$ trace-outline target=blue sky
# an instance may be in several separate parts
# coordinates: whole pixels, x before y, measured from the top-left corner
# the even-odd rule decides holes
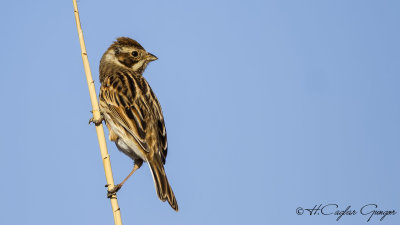
[[[118,195],[124,224],[367,224],[367,215],[345,216],[336,222],[336,216],[296,215],[297,207],[310,208],[320,204],[338,204],[341,211],[348,206],[358,211],[366,204],[377,204],[379,210],[400,210],[399,198],[400,102],[400,58],[399,1],[393,1],[121,1],[92,1],[82,0],[78,2],[91,67],[98,91],[98,66],[100,57],[116,37],[128,36],[137,40],[149,51],[160,58],[149,66],[144,75],[157,95],[163,108],[168,133],[169,147],[166,170],[181,209],[177,214],[166,204],[158,200],[149,170],[144,166],[127,182]],[[0,224],[113,224],[112,212],[104,186],[106,182],[94,127],[87,125],[91,108],[81,57],[71,1],[8,1],[3,3],[1,30],[2,100],[0,140],[2,192]],[[120,182],[129,172],[133,164],[126,156],[118,152],[114,144],[108,142],[115,182]],[[400,214],[386,217],[381,223],[376,216],[368,223],[399,224]]]

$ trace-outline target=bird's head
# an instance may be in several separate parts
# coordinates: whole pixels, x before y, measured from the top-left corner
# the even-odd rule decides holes
[[[131,69],[137,73],[142,74],[147,66],[149,62],[159,59],[154,55],[149,53],[136,41],[130,38],[126,37],[119,37],[108,49],[103,55],[102,62],[109,63],[114,63],[127,68]]]

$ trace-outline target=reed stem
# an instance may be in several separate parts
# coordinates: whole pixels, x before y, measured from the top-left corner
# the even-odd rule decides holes
[[[80,43],[82,58],[88,86],[92,106],[93,118],[95,120],[99,120],[101,117],[98,104],[97,96],[90,68],[87,54],[83,36],[79,15],[78,8],[76,0],[73,0],[74,12],[78,34]],[[103,125],[99,124],[100,125],[96,125],[96,130],[102,159],[105,173],[106,179],[108,186],[108,190],[110,190],[114,187],[114,183],[111,166],[110,159],[107,148]],[[113,195],[110,199],[114,218],[115,225],[122,225],[120,210],[118,205],[117,196]]]

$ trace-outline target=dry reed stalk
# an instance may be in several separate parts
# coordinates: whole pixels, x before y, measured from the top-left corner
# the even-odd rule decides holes
[[[97,95],[95,89],[94,82],[92,77],[88,59],[81,26],[80,21],[78,9],[76,0],[73,0],[74,12],[81,50],[83,63],[89,90],[92,107],[93,117],[94,120],[98,120],[101,117],[98,104]],[[101,153],[101,157],[102,157],[107,184],[109,184],[108,189],[109,191],[114,187],[114,183],[111,166],[110,159],[107,149],[103,126],[104,125],[100,124],[96,126],[96,130]],[[117,195],[113,195],[110,199],[113,212],[115,225],[122,225],[120,210],[116,196]]]

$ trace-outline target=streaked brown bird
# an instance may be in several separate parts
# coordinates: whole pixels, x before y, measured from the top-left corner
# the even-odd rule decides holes
[[[143,162],[147,162],[150,168],[153,178],[157,195],[163,201],[167,200],[173,209],[178,211],[178,205],[175,196],[167,178],[164,167],[167,154],[167,137],[162,110],[160,104],[148,83],[142,75],[146,68],[148,63],[157,59],[153,54],[149,53],[135,40],[125,37],[120,37],[110,46],[101,58],[100,67],[100,79],[101,85],[99,97],[100,101],[100,111],[102,115],[102,120],[92,122],[99,123],[104,119],[109,131],[109,139],[115,142],[118,149],[135,161],[133,169],[130,173],[121,183],[117,185],[108,193],[108,197],[110,197],[119,190],[126,181],[136,170],[140,168]]]

